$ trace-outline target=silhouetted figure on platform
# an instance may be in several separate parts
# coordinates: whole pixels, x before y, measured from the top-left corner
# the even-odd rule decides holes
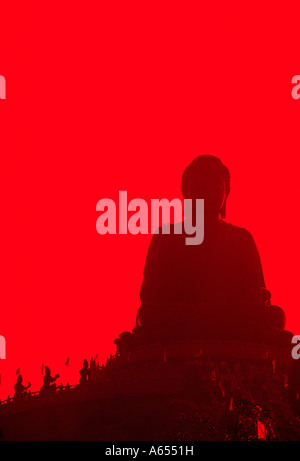
[[[43,387],[42,388],[43,391],[54,390],[56,389],[56,385],[55,382],[59,377],[59,375],[57,373],[53,378],[51,375],[51,370],[48,368],[50,367],[45,367],[45,375],[43,379],[44,383]]]
[[[230,172],[218,158],[211,156],[199,156],[184,171],[181,188],[185,199],[192,199],[194,212],[196,199],[204,199],[205,207],[204,219],[205,235],[203,244],[196,246],[185,245],[186,234],[176,235],[171,231],[171,235],[155,234],[150,245],[144,271],[144,278],[141,290],[141,305],[137,317],[137,326],[134,333],[135,342],[154,342],[158,340],[211,338],[230,339],[262,342],[273,344],[278,342],[285,325],[285,314],[281,308],[270,305],[270,294],[266,289],[260,258],[254,240],[248,231],[225,222],[227,201],[230,190]]]
[[[83,367],[80,371],[80,385],[83,385],[88,384],[90,372],[88,361],[85,359],[83,363]]]
[[[29,382],[27,386],[24,386],[23,383],[23,379],[21,375],[19,375],[17,379],[17,381],[14,387],[15,391],[14,399],[15,398],[21,397],[27,395],[27,390],[31,387],[31,383]]]

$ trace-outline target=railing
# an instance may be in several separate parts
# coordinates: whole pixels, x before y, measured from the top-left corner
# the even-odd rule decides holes
[[[49,395],[53,395],[53,393],[57,393],[76,389],[80,388],[80,385],[76,384],[78,385],[69,385],[65,386],[61,385],[56,387],[57,388],[52,388],[48,390],[42,390],[34,392],[30,392],[30,391],[19,396],[12,398],[8,397],[6,400],[0,401],[0,406],[6,405],[15,402],[21,402],[25,400],[33,398],[33,397]]]

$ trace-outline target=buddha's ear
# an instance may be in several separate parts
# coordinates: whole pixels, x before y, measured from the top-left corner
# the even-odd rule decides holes
[[[223,219],[227,218],[226,217],[226,210],[227,198],[226,198],[220,212],[222,220]]]
[[[223,219],[227,218],[226,217],[226,209],[227,201],[230,191],[230,189],[228,189],[226,194],[226,198],[225,199],[222,207],[220,211],[221,217]]]
[[[226,218],[226,203],[225,203],[222,208],[221,211],[221,218],[224,219]]]

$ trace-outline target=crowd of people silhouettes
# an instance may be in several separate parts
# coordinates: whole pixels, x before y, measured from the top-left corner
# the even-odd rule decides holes
[[[79,372],[80,376],[79,385],[84,386],[88,384],[94,380],[98,376],[101,369],[97,360],[91,357],[90,364],[87,359],[84,360],[83,365]],[[60,375],[56,374],[52,377],[50,368],[47,366],[43,368],[44,375],[43,378],[43,385],[40,390],[41,393],[57,389],[61,390],[65,389],[70,388],[69,383],[65,387],[61,384],[57,387],[56,381],[59,379]],[[31,395],[31,385],[30,381],[26,387],[23,383],[23,378],[18,369],[17,374],[18,374],[17,381],[14,387],[14,399]]]

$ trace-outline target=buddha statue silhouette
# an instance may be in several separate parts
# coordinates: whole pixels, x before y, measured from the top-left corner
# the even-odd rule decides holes
[[[205,235],[204,242],[197,246],[189,246],[185,244],[186,235],[173,234],[165,235],[160,232],[154,235],[148,251],[141,291],[141,306],[138,311],[136,328],[132,331],[134,342],[139,344],[160,341],[208,338],[213,339],[242,340],[278,345],[285,343],[290,334],[284,331],[285,323],[285,314],[281,308],[271,305],[271,294],[266,288],[259,254],[251,234],[246,230],[225,222],[227,201],[230,191],[230,174],[228,169],[217,157],[204,155],[195,159],[184,171],[181,187],[184,199],[192,199],[195,211],[195,199],[205,199],[204,221]],[[122,346],[122,334],[116,344]],[[125,332],[124,337],[129,338]]]

